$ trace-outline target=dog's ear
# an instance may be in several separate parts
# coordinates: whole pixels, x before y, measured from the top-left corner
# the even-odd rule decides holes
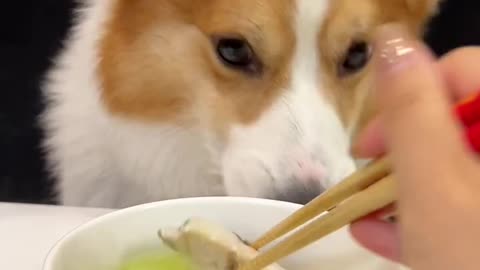
[[[426,24],[436,15],[439,9],[442,0],[377,0],[380,5],[379,5],[388,15],[387,21],[396,21],[406,24],[413,33],[421,35],[425,29]]]
[[[420,20],[426,21],[436,14],[439,8],[441,0],[401,0],[399,1],[404,1],[409,12],[411,14]]]

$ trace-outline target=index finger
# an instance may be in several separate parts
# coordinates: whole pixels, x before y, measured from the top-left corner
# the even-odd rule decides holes
[[[456,103],[469,97],[480,90],[480,76],[477,74],[480,69],[480,47],[464,47],[451,51],[436,62],[444,78],[448,88],[452,93],[451,95]],[[355,154],[359,157],[368,158],[377,157],[384,154],[386,150],[385,148],[384,137],[381,126],[381,122],[378,118],[374,118],[361,133],[354,145]]]
[[[447,54],[440,59],[438,64],[448,86],[453,92],[453,98],[458,101],[470,96],[479,90],[480,86],[480,77],[478,73],[480,69],[480,47],[462,47]]]
[[[376,87],[379,104],[383,130],[396,171],[402,180],[402,186],[406,188],[419,188],[419,185],[430,186],[427,181],[442,179],[456,170],[467,155],[466,147],[460,127],[453,115],[451,110],[452,104],[449,91],[431,54],[424,45],[408,36],[402,29],[395,26],[388,26],[379,32],[379,38],[376,44],[377,52],[375,59],[377,65]],[[431,170],[434,165],[436,170]]]

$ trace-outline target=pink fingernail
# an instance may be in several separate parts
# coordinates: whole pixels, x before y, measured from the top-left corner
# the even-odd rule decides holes
[[[377,33],[375,44],[378,72],[382,74],[386,74],[394,72],[398,72],[406,69],[410,66],[415,65],[418,61],[422,59],[421,53],[418,53],[418,47],[416,43],[402,26],[393,24],[380,27]]]

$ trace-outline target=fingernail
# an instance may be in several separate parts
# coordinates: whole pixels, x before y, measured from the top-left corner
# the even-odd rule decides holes
[[[398,222],[398,214],[396,206],[393,205],[377,213],[376,218],[381,221],[394,224]]]
[[[393,224],[396,224],[398,221],[396,213],[391,213],[386,215],[385,215],[382,217],[380,219],[385,222]]]
[[[379,28],[376,34],[375,47],[376,52],[377,70],[380,74],[388,74],[394,72],[398,72],[405,69],[421,60],[421,53],[419,53],[419,48],[415,41],[402,26],[394,24],[389,24]]]

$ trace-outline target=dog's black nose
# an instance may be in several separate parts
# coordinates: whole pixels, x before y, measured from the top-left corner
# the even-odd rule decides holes
[[[290,202],[304,205],[312,200],[325,191],[325,188],[317,181],[312,181],[306,182],[309,184],[300,183],[294,180],[291,185],[284,189],[279,191],[276,195],[276,199],[282,201]]]

